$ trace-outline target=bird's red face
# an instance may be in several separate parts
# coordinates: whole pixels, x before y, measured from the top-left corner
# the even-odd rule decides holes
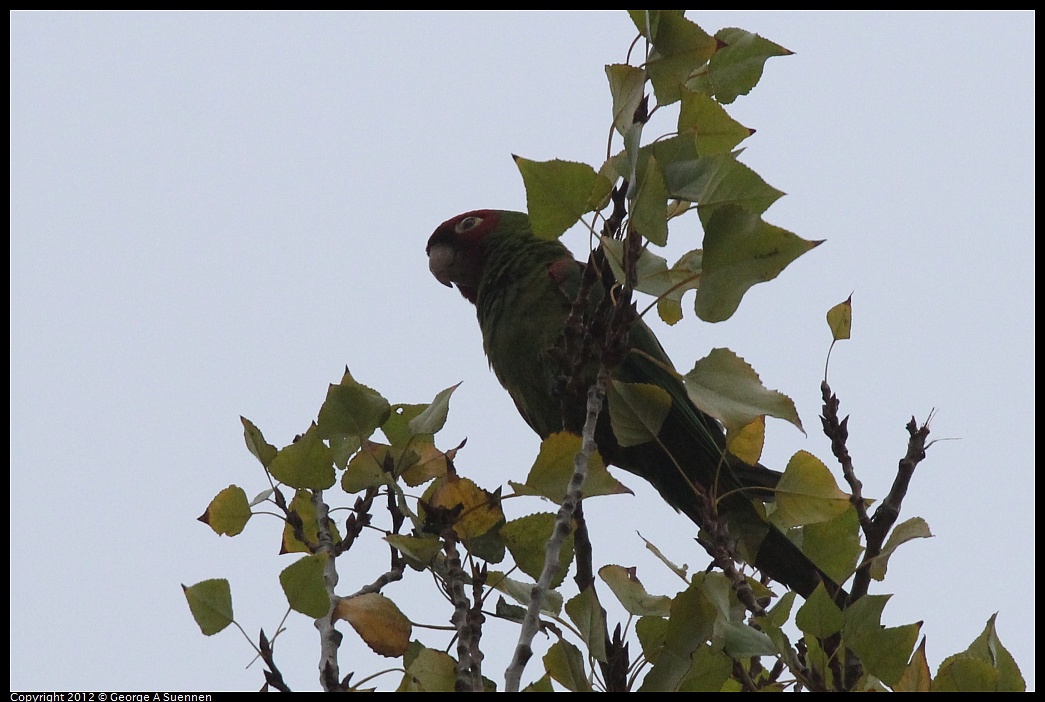
[[[455,284],[466,299],[476,303],[478,288],[482,276],[484,260],[482,245],[485,238],[499,223],[499,214],[492,210],[476,210],[453,217],[439,226],[431,236],[426,247],[430,270],[437,280],[448,287]]]

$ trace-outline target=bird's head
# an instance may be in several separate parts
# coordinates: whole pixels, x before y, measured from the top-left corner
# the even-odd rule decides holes
[[[493,210],[476,210],[455,216],[440,225],[430,237],[426,248],[430,270],[437,280],[448,287],[454,284],[465,298],[475,304],[485,261],[484,243],[487,236],[497,228],[504,213]]]

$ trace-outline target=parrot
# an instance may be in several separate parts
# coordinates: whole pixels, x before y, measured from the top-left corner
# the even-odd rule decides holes
[[[564,429],[561,366],[556,348],[580,287],[585,268],[558,239],[539,239],[532,231],[527,213],[498,210],[474,210],[454,217],[439,225],[426,243],[430,270],[439,283],[456,288],[476,308],[485,354],[498,381],[508,392],[526,423],[543,439]],[[598,418],[594,440],[603,460],[650,482],[668,504],[703,528],[708,522],[708,499],[700,499],[695,486],[718,498],[717,513],[726,523],[738,557],[807,599],[822,581],[836,602],[845,601],[846,593],[756,508],[756,501],[769,501],[781,474],[760,465],[750,466],[727,452],[724,431],[718,421],[698,409],[689,398],[682,380],[650,327],[638,316],[629,329],[622,361],[611,371],[614,381],[655,385],[665,391],[672,402],[656,440],[622,447],[614,435],[606,409]],[[583,424],[585,409],[583,398],[566,412],[575,428]],[[605,286],[594,285],[588,303],[591,308],[605,293]],[[584,370],[586,387],[594,383],[598,364]]]

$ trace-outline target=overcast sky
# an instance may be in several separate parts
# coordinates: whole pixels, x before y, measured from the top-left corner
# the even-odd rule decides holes
[[[280,522],[261,515],[238,538],[219,537],[196,520],[216,492],[235,482],[252,496],[267,486],[259,466],[244,446],[239,416],[250,417],[280,447],[306,428],[344,367],[393,402],[424,402],[460,380],[439,445],[448,448],[468,438],[457,467],[489,488],[524,478],[539,445],[487,368],[472,306],[430,277],[423,247],[434,227],[454,214],[481,207],[525,209],[524,190],[510,154],[602,163],[611,111],[603,65],[623,61],[635,30],[624,12],[451,14],[14,13],[11,22],[11,688],[40,690],[258,689],[263,675],[238,630],[204,638],[191,617],[179,586],[218,576],[231,580],[236,617],[251,636],[274,633],[286,607],[276,576],[297,556],[277,556]],[[709,32],[734,25],[761,34],[796,53],[769,61],[760,86],[728,109],[755,133],[741,159],[787,195],[765,213],[766,220],[824,244],[746,296],[735,318],[713,326],[693,319],[657,332],[681,370],[715,347],[728,346],[795,401],[809,436],[781,421],[770,422],[763,463],[780,469],[799,448],[830,459],[829,442],[818,432],[819,386],[830,338],[823,314],[853,292],[853,338],[833,351],[830,380],[850,418],[850,447],[867,496],[884,496],[906,444],[905,422],[935,413],[930,454],[917,470],[902,516],[924,516],[936,536],[901,548],[875,592],[896,592],[884,613],[889,626],[922,620],[931,667],[968,646],[996,611],[1000,635],[1033,689],[1035,656],[1034,14],[1030,13],[688,13]],[[637,494],[590,501],[597,562],[635,566],[650,591],[671,595],[682,586],[642,546],[638,530],[677,562],[706,566],[691,525],[631,475],[622,476]],[[283,672],[294,689],[317,689],[317,641],[311,621],[292,613],[276,651]],[[419,621],[444,625],[449,614],[425,577],[416,574],[387,591],[395,599],[429,603],[411,614]],[[500,684],[515,628],[490,628],[485,674]],[[348,630],[341,665],[359,676],[396,664],[371,658]],[[351,593],[382,570],[387,554],[378,547],[363,573],[343,569],[341,594]],[[674,233],[669,259],[700,244],[694,220],[692,237]],[[515,500],[509,517],[548,507]],[[587,238],[574,231],[564,240],[579,253]],[[374,684],[392,688],[399,676],[386,674]]]

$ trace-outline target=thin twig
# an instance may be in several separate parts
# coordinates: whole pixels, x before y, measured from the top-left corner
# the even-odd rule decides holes
[[[583,485],[587,476],[587,467],[590,456],[596,448],[594,438],[596,424],[601,411],[609,375],[608,369],[601,367],[595,384],[588,391],[587,414],[583,432],[581,449],[575,457],[573,475],[566,494],[558,512],[553,533],[546,546],[544,567],[536,585],[532,588],[530,602],[522,624],[518,642],[511,662],[506,671],[506,691],[518,693],[522,673],[532,653],[532,641],[539,628],[539,616],[541,605],[559,568],[559,555],[563,544],[571,532],[573,517],[577,505],[582,496]]]

